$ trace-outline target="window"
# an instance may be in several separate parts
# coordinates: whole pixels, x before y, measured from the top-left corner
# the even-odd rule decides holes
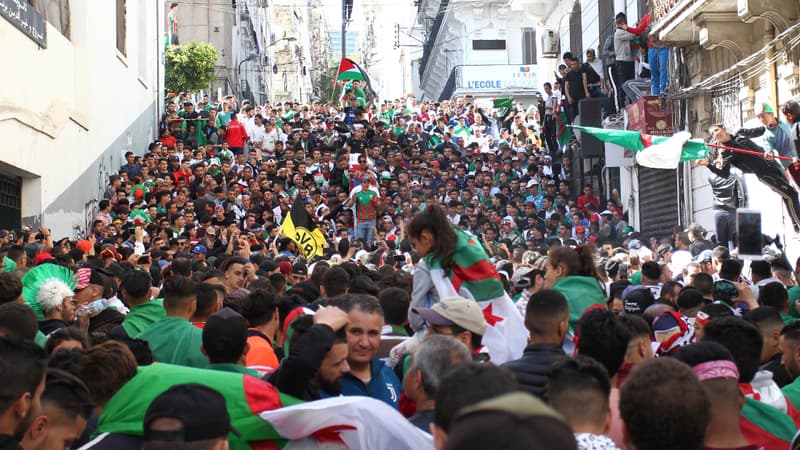
[[[581,58],[583,52],[582,45],[583,35],[581,19],[581,7],[580,0],[579,0],[574,3],[572,11],[570,15],[569,23],[570,45],[569,49],[575,57]]]
[[[506,50],[506,40],[472,40],[472,50]]]
[[[536,64],[537,53],[536,50],[536,34],[534,28],[523,28],[522,39],[522,64]]]
[[[29,0],[29,2],[44,18],[49,23],[63,35],[70,40],[70,9],[69,0]]]
[[[150,42],[150,23],[148,20],[153,13],[149,2],[141,2],[137,5],[138,9],[136,16],[138,28],[137,33],[138,48],[136,52],[138,55],[138,70],[140,79],[145,83],[149,83],[149,62],[151,54],[147,44]]]
[[[123,55],[127,55],[126,50],[126,0],[116,0],[116,46],[118,51]]]

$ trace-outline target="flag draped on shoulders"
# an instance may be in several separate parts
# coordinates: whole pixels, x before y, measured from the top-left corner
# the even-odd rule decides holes
[[[572,126],[572,129],[589,134],[604,142],[608,142],[618,145],[635,153],[637,162],[642,166],[660,169],[675,169],[680,162],[695,160],[705,158],[709,150],[704,141],[700,139],[690,139],[690,134],[686,132],[679,132],[672,136],[655,136],[641,133],[636,131],[576,126]]]
[[[276,409],[301,402],[295,398],[279,393],[274,386],[255,377],[240,374],[156,363],[149,366],[140,367],[136,376],[126,383],[110,400],[100,416],[97,429],[97,433],[112,433],[139,436],[143,435],[143,421],[147,408],[156,397],[174,385],[186,383],[199,383],[215,389],[224,396],[233,426],[240,432],[241,437],[231,436],[231,449],[246,449],[263,450],[279,448],[285,444],[285,439],[275,428],[259,416],[262,412]]]
[[[430,269],[431,278],[440,299],[457,295],[477,301],[483,311],[487,324],[486,332],[483,338],[483,344],[488,348],[493,362],[499,364],[520,357],[527,342],[528,333],[521,315],[504,289],[500,276],[475,237],[459,229],[454,229],[457,236],[456,250],[453,257],[456,265],[451,273],[445,273],[439,258],[429,255],[425,257],[425,262]]]
[[[302,201],[298,195],[289,213],[281,224],[280,233],[292,239],[297,245],[299,250],[306,258],[310,258],[314,256],[322,256],[326,242],[325,237],[322,232],[317,226],[314,220],[306,210]]]
[[[745,402],[740,414],[740,426],[743,434],[748,441],[755,444],[762,445],[765,450],[787,449],[797,430],[791,418],[786,414],[776,408],[754,399],[745,396]]]
[[[387,449],[398,450],[433,450],[433,444],[431,436],[414,426],[395,409],[383,402],[370,397],[360,396],[338,396],[260,413],[261,418],[270,423],[272,427],[284,437],[291,440],[284,448],[288,450],[309,450],[318,448],[320,443],[336,443],[351,450]]]

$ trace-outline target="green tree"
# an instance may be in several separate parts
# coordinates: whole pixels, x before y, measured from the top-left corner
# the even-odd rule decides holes
[[[321,102],[326,102],[334,100],[335,89],[335,84],[334,82],[338,67],[330,67],[324,70],[320,76],[319,95]]]
[[[165,86],[168,92],[198,91],[209,87],[215,76],[214,68],[219,56],[219,52],[212,44],[192,42],[190,44],[184,45],[170,46],[167,50],[165,56]]]

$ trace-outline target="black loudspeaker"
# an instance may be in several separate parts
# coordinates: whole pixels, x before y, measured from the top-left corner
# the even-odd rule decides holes
[[[591,127],[602,127],[602,106],[606,99],[604,98],[590,98],[581,100],[578,104],[580,125]],[[581,150],[584,157],[604,157],[604,143],[593,136],[586,133],[581,133]]]

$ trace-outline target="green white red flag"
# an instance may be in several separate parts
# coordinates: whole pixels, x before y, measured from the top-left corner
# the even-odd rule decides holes
[[[680,162],[695,160],[705,158],[709,150],[704,141],[700,139],[690,139],[690,134],[686,132],[680,132],[670,137],[662,136],[655,136],[634,131],[577,126],[572,126],[573,129],[595,136],[599,140],[616,144],[635,153],[637,163],[643,166],[660,169],[676,169]]]
[[[259,450],[316,448],[320,443],[334,442],[352,450],[383,448],[403,450],[433,449],[431,437],[417,429],[392,408],[380,401],[364,397],[339,397],[307,403],[281,393],[271,384],[258,378],[241,374],[156,363],[138,368],[138,373],[113,396],[102,411],[97,428],[97,434],[111,433],[134,436],[143,436],[143,420],[148,407],[155,398],[172,386],[187,383],[198,383],[211,387],[224,396],[233,427],[239,431],[240,436],[229,435],[231,450]]]
[[[521,315],[504,289],[500,276],[476,238],[470,234],[458,229],[454,229],[458,238],[454,257],[455,267],[451,273],[445,273],[440,259],[430,256],[425,256],[425,262],[429,269],[432,281],[440,299],[458,295],[462,297],[475,300],[480,305],[487,323],[487,328],[482,342],[488,349],[492,361],[497,364],[519,358],[527,343],[528,333]]]

